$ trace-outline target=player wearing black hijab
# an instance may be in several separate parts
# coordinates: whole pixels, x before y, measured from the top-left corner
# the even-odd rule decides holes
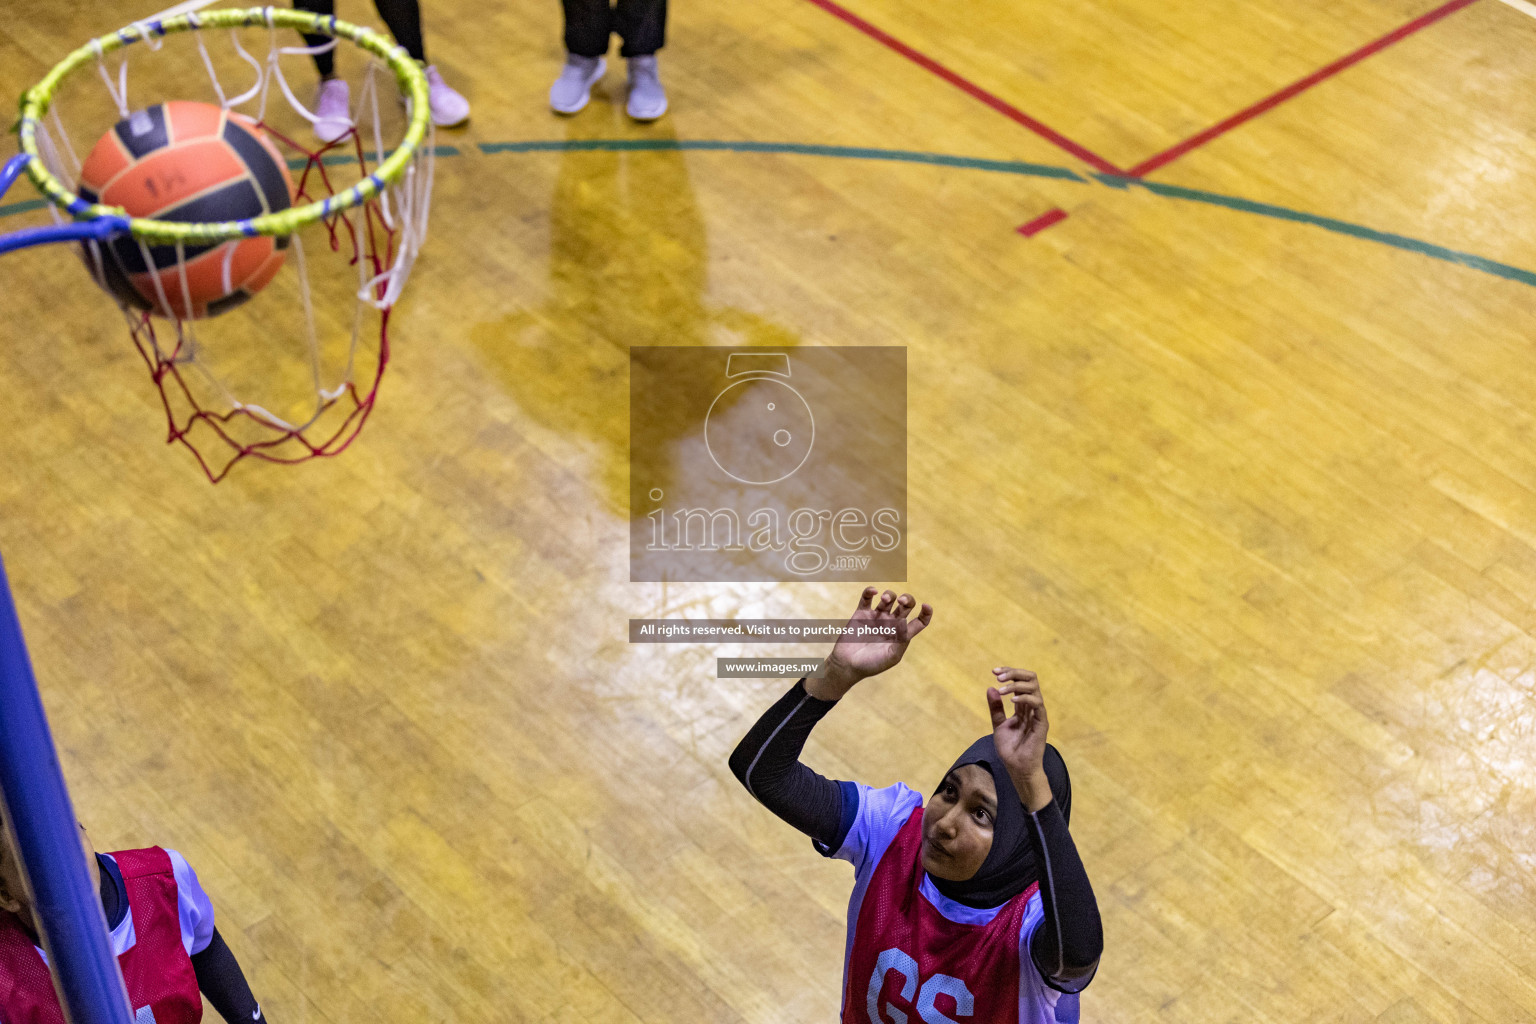
[[[852,862],[857,872],[849,912],[842,1004],[843,1024],[889,1024],[894,1021],[1053,1024],[1078,1020],[1078,993],[1092,980],[1102,949],[1102,925],[1091,887],[1069,832],[1070,781],[1059,753],[1045,741],[1048,724],[1038,681],[1032,671],[994,668],[997,685],[986,692],[994,732],[977,740],[954,762],[927,803],[902,783],[883,789],[823,778],[797,760],[811,729],[854,684],[897,665],[910,641],[932,621],[932,608],[924,604],[915,619],[913,597],[886,591],[872,607],[877,588],[868,587],[849,623],[894,626],[897,639],[872,643],[838,641],[822,678],[801,680],[752,727],[729,759],[733,773],[759,801],[812,839],[820,853]]]

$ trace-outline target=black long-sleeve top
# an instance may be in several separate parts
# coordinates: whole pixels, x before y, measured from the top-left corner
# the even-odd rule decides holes
[[[801,680],[760,718],[735,749],[729,761],[732,772],[756,799],[786,822],[811,838],[820,852],[833,853],[843,844],[857,813],[858,790],[853,783],[828,780],[799,761],[804,744],[814,726],[836,703],[811,697]],[[1047,984],[1061,991],[1077,992],[1086,987],[1096,971],[1103,944],[1101,917],[1087,874],[1066,825],[1070,807],[1070,780],[1058,751],[1048,745],[1045,764],[1054,799],[1038,812],[1025,811],[1040,873],[1039,886],[1044,917],[1030,943],[1032,960]]]

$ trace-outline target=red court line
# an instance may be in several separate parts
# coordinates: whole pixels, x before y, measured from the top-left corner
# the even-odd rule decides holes
[[[1025,237],[1031,237],[1068,217],[1068,213],[1060,208],[1056,208],[1018,227],[1015,231]]]
[[[1284,88],[1272,95],[1137,165],[1126,174],[1131,177],[1142,177],[1262,114],[1332,76],[1471,4],[1477,0],[1451,0],[1441,6]]]
[[[832,0],[807,0],[868,36],[941,78],[1101,172],[1121,176],[1127,173],[1091,151],[1069,139],[1005,101],[861,18]],[[1457,0],[1464,3],[1473,0]]]
[[[1126,171],[1052,129],[1015,107],[831,0],[807,0],[958,88],[1101,172],[1124,177],[1142,177],[1262,114],[1351,66],[1471,4],[1478,0],[1452,0],[1288,86],[1270,96]]]

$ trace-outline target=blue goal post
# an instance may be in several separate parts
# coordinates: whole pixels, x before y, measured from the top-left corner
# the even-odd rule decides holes
[[[8,826],[32,897],[33,909],[62,1007],[70,1024],[135,1024],[122,978],[112,951],[98,892],[91,882],[75,816],[30,663],[3,565],[0,559],[0,788]]]

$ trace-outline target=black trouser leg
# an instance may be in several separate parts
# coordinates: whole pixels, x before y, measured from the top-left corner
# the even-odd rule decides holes
[[[418,0],[375,0],[375,6],[397,43],[415,60],[425,63],[424,41]]]
[[[620,53],[625,58],[651,55],[664,46],[667,4],[667,0],[618,0],[615,16],[615,29],[621,36],[623,43]]]
[[[413,59],[425,62],[424,42],[418,0],[376,0],[376,8],[398,44],[405,48]],[[294,7],[327,16],[335,15],[335,0],[294,0]],[[334,50],[314,55],[313,59],[322,77],[329,78],[334,74]],[[323,45],[333,38],[322,34],[304,34],[306,44],[311,47]]]
[[[332,17],[335,13],[335,0],[294,0],[294,8]],[[334,73],[334,49],[313,56],[314,63],[323,78],[330,78]],[[332,37],[321,34],[304,34],[305,43],[311,47],[319,46],[332,41]]]
[[[565,20],[564,42],[568,52],[583,57],[598,57],[606,54],[613,26],[613,14],[609,0],[562,0]]]

